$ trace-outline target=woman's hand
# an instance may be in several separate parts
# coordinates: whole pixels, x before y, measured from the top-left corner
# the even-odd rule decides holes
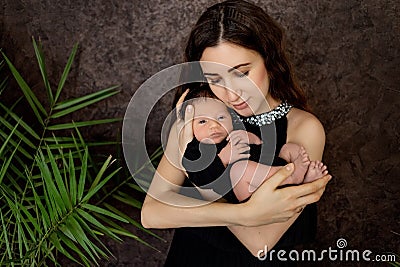
[[[178,101],[176,105],[177,123],[176,121],[177,132],[178,134],[177,139],[179,144],[179,148],[180,158],[182,158],[185,150],[186,150],[187,144],[192,140],[194,135],[193,134],[192,123],[194,116],[194,109],[192,105],[187,105],[185,111],[185,115],[183,119],[179,116],[182,105],[186,96],[189,91],[189,89],[187,89],[181,96]]]
[[[269,179],[267,180],[255,191],[247,202],[241,204],[243,207],[241,215],[242,225],[249,226],[259,226],[264,224],[268,224],[286,221],[300,212],[307,205],[318,201],[322,195],[328,182],[331,178],[331,176],[327,175],[311,183],[288,187],[279,189],[277,187],[294,171],[294,166],[291,162],[280,170]]]

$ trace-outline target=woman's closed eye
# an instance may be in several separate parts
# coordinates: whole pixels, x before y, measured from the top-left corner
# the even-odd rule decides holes
[[[242,72],[240,71],[235,71],[234,73],[236,74],[234,75],[240,78],[243,77],[248,76],[249,72],[249,71]]]
[[[221,78],[220,78],[207,78],[207,81],[211,84],[215,84],[213,85],[220,84],[222,80]]]

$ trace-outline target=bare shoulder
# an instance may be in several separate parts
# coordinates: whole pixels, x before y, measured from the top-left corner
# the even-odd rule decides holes
[[[297,143],[303,145],[310,154],[310,158],[319,159],[322,157],[322,154],[325,143],[325,132],[323,126],[316,116],[308,112],[293,107],[287,116],[288,121],[287,140],[289,142]]]
[[[296,131],[306,131],[306,132],[310,131],[322,134],[324,134],[324,129],[321,123],[316,116],[306,111],[295,108],[292,108],[290,112],[289,112],[287,116],[288,120],[288,130],[289,132]]]

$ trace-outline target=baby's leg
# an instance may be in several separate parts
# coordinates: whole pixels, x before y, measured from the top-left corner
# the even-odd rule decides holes
[[[289,178],[285,180],[285,184],[299,184],[303,182],[306,173],[310,164],[309,156],[308,155],[303,147],[297,144],[291,143],[287,143],[281,148],[279,156],[288,162],[294,163],[295,167],[294,171]]]
[[[250,197],[253,192],[267,179],[277,172],[281,167],[269,166],[257,163],[253,161],[246,160],[242,160],[237,162],[232,165],[230,172],[230,176],[233,190],[238,200],[242,201]]]
[[[305,176],[304,183],[312,182],[313,181],[327,174],[328,174],[327,167],[322,162],[318,161],[312,161],[309,166],[308,169],[308,170]]]

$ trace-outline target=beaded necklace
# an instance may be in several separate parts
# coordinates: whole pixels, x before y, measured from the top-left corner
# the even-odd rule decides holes
[[[256,125],[260,127],[264,125],[272,124],[274,121],[281,118],[287,114],[293,106],[287,103],[287,102],[283,102],[280,104],[275,108],[274,109],[264,113],[256,115],[253,115],[249,117],[243,117],[239,116],[239,120],[243,122],[247,123],[251,125]]]

